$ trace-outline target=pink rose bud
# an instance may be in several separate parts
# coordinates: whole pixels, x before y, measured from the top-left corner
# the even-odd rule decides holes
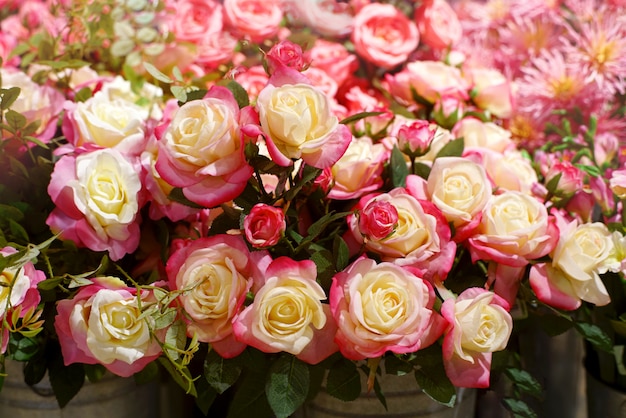
[[[546,176],[546,184],[549,184],[556,176],[561,175],[557,183],[552,191],[556,196],[570,196],[582,188],[583,182],[583,175],[582,171],[568,161],[563,161],[561,162],[557,162],[551,166]]]
[[[266,56],[268,68],[268,73],[273,74],[276,69],[284,66],[293,68],[299,71],[305,70],[308,65],[305,59],[302,49],[299,45],[287,40],[283,40],[273,46],[269,51]]]
[[[424,120],[416,120],[410,124],[402,126],[399,130],[397,136],[399,149],[408,155],[419,156],[426,154],[435,135],[435,129],[432,129],[429,122]]]
[[[280,208],[275,207],[260,203],[254,206],[244,220],[244,230],[246,238],[251,245],[256,248],[265,248],[270,247],[278,243],[282,236],[286,228],[286,224],[284,214]]]
[[[451,129],[462,117],[464,113],[464,104],[457,96],[444,95],[436,100],[433,110],[433,117],[436,123],[444,128]]]
[[[398,213],[396,208],[390,202],[373,200],[359,214],[359,230],[364,237],[374,240],[381,240],[390,235],[396,227],[398,222]]]

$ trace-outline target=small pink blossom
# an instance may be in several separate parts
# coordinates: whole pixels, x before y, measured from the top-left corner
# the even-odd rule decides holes
[[[397,134],[398,144],[399,149],[408,155],[415,156],[420,156],[426,154],[430,148],[431,143],[434,138],[436,130],[434,126],[432,126],[430,122],[423,120],[417,120],[399,127]]]
[[[266,248],[276,245],[282,237],[286,228],[285,216],[283,212],[280,208],[271,206],[261,203],[252,207],[250,213],[245,216],[243,224],[245,236],[248,242],[255,248]]]
[[[298,71],[304,70],[309,65],[303,53],[302,47],[299,45],[287,40],[283,40],[272,46],[266,55],[268,65],[269,73],[273,74],[278,66],[285,66],[293,68]]]
[[[388,236],[393,232],[397,225],[398,219],[398,213],[396,208],[388,202],[381,202],[373,200],[361,211],[358,214],[358,221],[359,230],[366,239],[381,240]]]
[[[261,42],[278,34],[283,17],[283,13],[280,6],[280,0],[224,0],[223,4],[225,20],[235,33],[239,34],[253,42]]]

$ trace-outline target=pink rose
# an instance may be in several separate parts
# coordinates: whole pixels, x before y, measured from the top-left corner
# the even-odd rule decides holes
[[[94,251],[107,251],[112,260],[117,260],[136,249],[139,243],[139,211],[143,203],[143,194],[139,163],[113,149],[100,149],[75,156],[70,154],[62,157],[55,165],[48,188],[48,193],[56,206],[46,220],[52,231],[60,233],[62,239],[72,240],[80,247],[86,247]]]
[[[435,137],[436,127],[432,126],[430,122],[423,120],[417,120],[407,124],[400,126],[396,134],[398,142],[397,144],[399,149],[409,156],[420,156],[426,154],[430,148],[431,143]]]
[[[473,85],[473,95],[472,99],[479,108],[486,110],[498,118],[507,118],[511,117],[513,113],[514,97],[510,81],[500,71],[490,68],[469,67],[464,69],[464,73]]]
[[[576,192],[583,188],[584,173],[577,167],[568,161],[555,161],[550,167],[548,171],[545,175],[545,179],[546,185],[552,181],[557,181],[557,182],[553,191],[559,196],[571,196]],[[559,175],[558,180],[555,178]]]
[[[450,47],[455,44],[461,39],[462,33],[462,27],[456,14],[446,0],[426,0],[422,4],[415,12],[415,17],[421,38],[424,43],[434,49],[443,50]]]
[[[210,208],[230,200],[239,195],[243,190],[252,173],[252,169],[247,163],[243,152],[244,146],[244,130],[249,120],[254,126],[255,117],[250,107],[240,110],[231,92],[223,87],[213,86],[202,100],[194,100],[185,104],[174,113],[170,122],[159,126],[156,133],[159,140],[159,151],[156,164],[156,169],[160,176],[171,185],[182,188],[185,196],[191,201]]]
[[[387,237],[394,231],[397,226],[398,220],[398,213],[396,208],[388,202],[381,202],[373,200],[361,211],[357,213],[359,230],[366,239],[381,240]]]
[[[333,114],[331,99],[318,88],[308,84],[309,80],[299,72],[288,67],[282,67],[272,77],[269,84],[259,94],[256,105],[259,113],[260,124],[264,134],[269,154],[275,163],[285,167],[293,164],[294,160],[302,159],[306,164],[323,169],[331,166],[341,158],[352,140],[352,135],[348,127],[339,123],[338,117]]]
[[[195,333],[200,341],[211,343],[212,347],[223,357],[230,358],[240,354],[246,345],[234,339],[232,321],[240,311],[247,292],[252,286],[253,269],[250,252],[240,236],[218,235],[211,237],[192,240],[177,241],[173,252],[167,262],[166,270],[171,290],[181,290],[179,300],[184,310],[190,337]],[[257,255],[262,256],[266,254],[258,252]]]
[[[446,299],[441,308],[441,313],[449,324],[443,340],[443,354],[446,373],[453,384],[458,387],[465,387],[484,388],[489,387],[491,361],[493,352],[505,349],[513,328],[512,318],[509,313],[510,305],[495,294],[484,289],[478,288],[469,288],[464,291],[455,299]]]
[[[233,329],[237,339],[266,353],[288,352],[294,355],[303,361],[312,364],[318,363],[337,351],[337,347],[333,340],[336,330],[336,326],[330,314],[329,305],[320,303],[327,298],[324,291],[316,281],[316,266],[311,260],[295,261],[287,257],[279,257],[268,266],[258,289],[256,289],[253,303],[245,308],[233,323]]]
[[[149,291],[142,291],[138,297],[136,288],[127,286],[123,281],[115,277],[98,277],[92,280],[93,284],[82,287],[72,299],[58,301],[54,325],[58,335],[65,365],[74,363],[101,364],[111,372],[122,377],[128,377],[142,370],[145,366],[158,358],[161,353],[161,348],[151,331],[154,325],[150,323],[151,317],[141,317],[142,309],[146,309],[155,300]]]
[[[338,328],[335,339],[343,356],[352,360],[360,360],[379,357],[388,351],[399,354],[412,353],[431,344],[438,339],[445,327],[445,321],[432,309],[436,296],[430,284],[410,269],[386,262],[378,263],[368,258],[360,257],[345,270],[335,275],[330,291],[330,307]]]
[[[235,32],[256,43],[260,43],[277,35],[283,18],[283,13],[280,6],[280,0],[224,0],[223,5],[226,22],[233,28]]]
[[[206,70],[213,70],[220,65],[228,63],[234,58],[238,40],[229,33],[224,31],[206,37],[199,41],[196,47],[195,64],[201,65]]]
[[[312,67],[322,69],[336,81],[337,85],[341,85],[358,69],[359,65],[357,56],[349,52],[342,44],[325,40],[321,38],[315,41],[315,44],[308,52]]]
[[[21,319],[28,311],[33,312],[39,304],[42,298],[36,285],[46,279],[44,272],[36,269],[32,261],[27,261],[21,267],[8,265],[0,274],[0,320],[5,320],[11,323],[13,312],[19,308],[21,312],[19,316]],[[0,340],[0,354],[5,353],[9,342],[9,329],[5,325]],[[16,254],[19,250],[8,246],[0,249],[0,255],[6,257]]]
[[[350,34],[353,28],[353,22],[354,18],[351,12],[348,4],[342,3],[335,0],[304,0],[298,1],[284,0],[283,3],[287,13],[293,22],[308,27],[324,36],[333,37],[342,37]]]
[[[277,67],[281,66],[285,66],[293,68],[298,71],[304,70],[308,64],[304,56],[301,46],[290,41],[284,40],[272,46],[266,55],[270,74],[274,73]]]
[[[165,15],[170,17],[169,24],[169,28],[178,42],[189,42],[197,44],[204,38],[216,35],[222,31],[223,25],[223,7],[221,3],[214,0],[177,0],[171,2],[168,8],[173,12]]]
[[[610,175],[609,186],[613,193],[620,199],[626,199],[626,169],[624,168],[617,170],[613,171]]]
[[[282,237],[286,228],[285,216],[281,208],[273,207],[262,203],[258,203],[252,208],[249,214],[245,216],[243,225],[246,238],[251,245],[256,248],[266,248],[276,245]]]
[[[365,240],[359,226],[358,216],[349,215],[347,221],[352,235],[358,244],[364,244],[366,250],[379,254],[382,260],[405,266],[411,266],[422,272],[423,277],[428,278],[437,277],[444,279],[452,266],[457,245],[451,240],[451,232],[447,221],[441,211],[433,204],[425,200],[419,200],[403,188],[396,188],[387,193],[377,194],[364,196],[359,202],[356,209],[361,210],[369,205],[374,200],[381,203],[386,202],[394,206],[398,214],[398,220],[397,225],[392,234],[380,240]]]
[[[390,69],[405,61],[411,53],[417,48],[419,40],[419,33],[415,24],[411,21],[398,9],[390,4],[371,3],[362,8],[355,16],[354,27],[351,38],[355,48],[356,53],[371,63],[386,69]]]
[[[462,100],[467,100],[469,97],[468,93],[470,86],[463,78],[458,68],[446,65],[445,63],[437,61],[414,61],[407,64],[405,69],[395,74],[385,74],[385,80],[388,90],[397,100],[406,105],[415,103],[413,98],[412,89],[420,96],[429,102],[434,103],[440,98],[444,96],[449,96],[456,97]]]
[[[374,144],[368,136],[353,139],[345,153],[330,169],[333,182],[327,197],[333,199],[346,200],[360,197],[367,193],[373,192],[381,187],[383,183],[382,175],[384,164],[388,158],[388,152],[382,144]]]

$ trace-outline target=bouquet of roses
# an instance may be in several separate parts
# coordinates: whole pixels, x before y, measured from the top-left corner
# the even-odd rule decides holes
[[[586,316],[594,306],[613,306],[603,278],[622,279],[626,244],[621,200],[624,196],[623,140],[626,45],[620,3],[597,7],[591,1],[484,3],[461,1],[452,6],[442,0],[371,2],[367,1],[133,0],[72,2],[31,0],[24,2],[7,1],[0,23],[0,118],[0,189],[1,353],[26,364],[25,381],[35,383],[48,371],[61,407],[79,391],[86,377],[94,381],[105,371],[146,381],[165,368],[206,413],[215,398],[228,391],[234,396],[230,415],[291,415],[324,384],[331,396],[353,401],[361,394],[360,373],[383,402],[385,389],[376,382],[380,374],[414,374],[418,385],[437,402],[453,406],[457,387],[488,388],[494,374],[502,372],[516,385],[503,401],[515,414],[533,416],[521,395],[541,396],[541,388],[513,354],[516,320],[534,320],[553,334],[574,326],[598,350],[613,352],[610,336]]]

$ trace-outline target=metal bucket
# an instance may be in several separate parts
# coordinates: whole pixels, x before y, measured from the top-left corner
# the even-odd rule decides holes
[[[452,408],[440,404],[434,401],[421,391],[412,375],[398,376],[384,375],[379,378],[385,395],[388,409],[386,410],[374,394],[363,393],[356,401],[344,402],[333,397],[322,391],[310,402],[306,404],[296,416],[300,418],[329,418],[333,417],[352,418],[452,418],[473,418],[475,415],[476,389],[460,389],[457,393],[457,404]]]
[[[123,378],[110,374],[105,375],[102,380],[96,383],[86,382],[82,389],[69,403],[65,408],[60,409],[58,405],[47,376],[37,385],[30,387],[23,382],[22,363],[6,361],[7,374],[2,391],[0,393],[0,417],[23,418],[154,418],[159,416],[159,386],[156,382],[137,386],[132,378]]]
[[[613,388],[600,381],[587,372],[586,378],[587,409],[589,418],[626,418],[626,393]]]

